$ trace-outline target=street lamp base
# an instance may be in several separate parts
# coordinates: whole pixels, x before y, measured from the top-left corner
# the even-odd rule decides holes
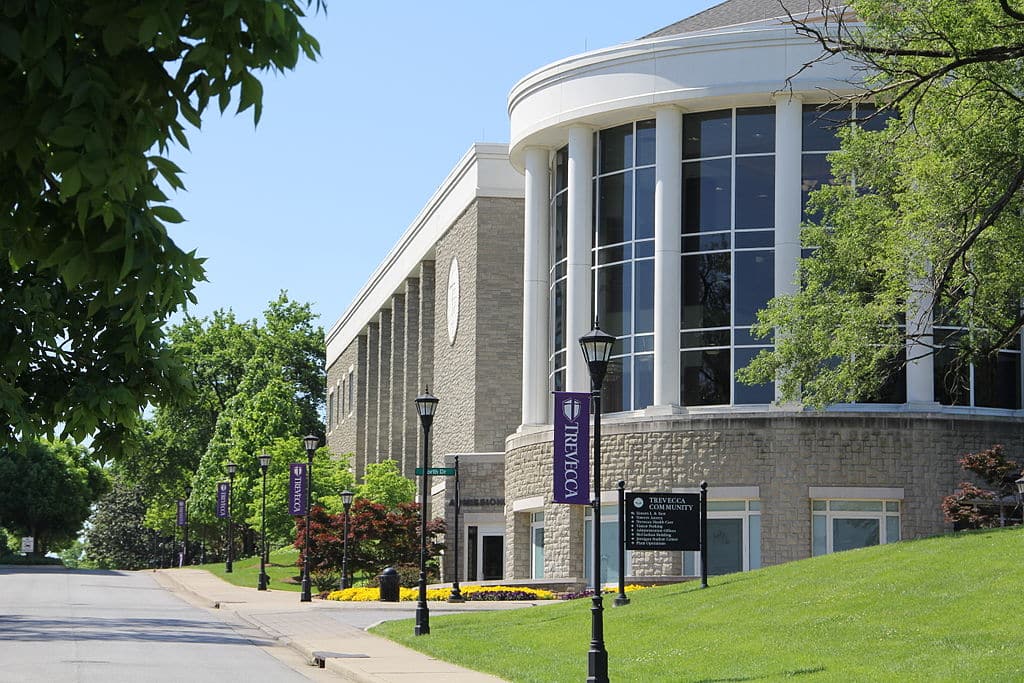
[[[416,624],[414,630],[414,634],[417,636],[430,634],[429,621],[429,613],[426,604],[422,604],[417,607],[415,619],[416,619]]]
[[[617,607],[626,605],[630,603],[630,599],[624,595],[620,595],[615,598],[613,602],[613,606]]]
[[[263,591],[268,590],[269,576],[265,574],[260,574],[258,582],[258,590]]]
[[[311,602],[311,591],[310,580],[308,576],[304,576],[302,581],[300,602]]]
[[[587,683],[608,683],[608,656],[606,650],[597,650],[593,649],[588,652],[588,672]]]
[[[225,572],[228,573],[232,573],[233,571],[231,560],[225,563]]]

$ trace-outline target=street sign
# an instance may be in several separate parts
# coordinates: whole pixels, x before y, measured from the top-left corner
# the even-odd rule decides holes
[[[626,548],[630,550],[700,550],[700,495],[676,493],[626,493]]]
[[[30,536],[26,536],[21,538],[21,553],[30,554],[34,552],[34,537]]]
[[[455,468],[437,467],[431,467],[426,470],[427,475],[432,476],[453,476],[457,473]],[[417,467],[414,473],[418,476],[423,475],[423,468]]]

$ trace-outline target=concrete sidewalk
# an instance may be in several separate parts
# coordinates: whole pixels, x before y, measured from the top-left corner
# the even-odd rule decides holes
[[[153,571],[157,581],[170,590],[185,594],[190,600],[206,607],[229,610],[273,638],[297,651],[313,665],[314,651],[335,654],[325,659],[326,668],[349,680],[365,683],[386,683],[435,682],[470,683],[501,682],[499,678],[441,661],[366,632],[365,628],[385,620],[414,618],[416,603],[344,602],[314,599],[311,603],[301,603],[297,592],[268,590],[264,591],[232,585],[204,570],[182,568]],[[530,602],[477,602],[458,604],[428,602],[431,616],[469,611],[523,608],[533,606]]]

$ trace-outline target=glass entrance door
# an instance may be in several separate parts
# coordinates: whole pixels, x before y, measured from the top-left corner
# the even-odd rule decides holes
[[[482,579],[486,581],[491,580],[499,580],[503,579],[503,565],[504,561],[503,544],[503,537],[498,535],[484,535],[482,538]]]

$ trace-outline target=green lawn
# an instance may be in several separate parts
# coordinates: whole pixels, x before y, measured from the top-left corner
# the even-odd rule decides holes
[[[267,573],[270,579],[269,588],[273,590],[282,590],[301,591],[301,585],[296,581],[301,572],[300,567],[295,564],[300,555],[299,550],[292,548],[286,548],[270,552]],[[235,585],[256,588],[258,584],[259,568],[259,555],[233,560],[231,573],[225,573],[225,562],[197,565],[196,568],[204,569]]]
[[[633,592],[629,606],[613,608],[611,596],[604,599],[604,620],[610,679],[618,681],[764,681],[797,678],[802,681],[1024,681],[1024,529],[1015,529],[964,533],[830,555],[740,574],[711,578],[707,590],[695,582]],[[590,637],[590,599],[582,599],[520,610],[432,617],[430,635],[415,637],[411,620],[384,623],[371,630],[433,656],[514,681],[585,681]]]

